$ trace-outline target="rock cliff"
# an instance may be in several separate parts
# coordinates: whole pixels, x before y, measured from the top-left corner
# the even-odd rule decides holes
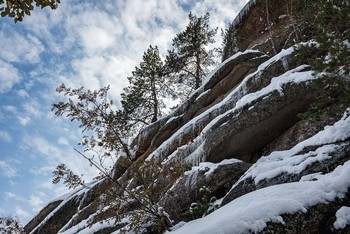
[[[241,51],[233,55],[217,67],[194,93],[172,113],[145,128],[132,143],[131,147],[137,149],[135,153],[136,162],[141,165],[153,160],[159,161],[164,165],[179,162],[189,164],[190,168],[169,184],[162,186],[156,201],[169,215],[175,227],[172,232],[181,233],[350,233],[350,221],[343,213],[350,205],[349,195],[350,179],[350,118],[347,109],[335,103],[328,104],[331,111],[318,116],[301,119],[300,114],[308,110],[309,106],[325,93],[321,90],[314,90],[310,84],[317,78],[306,64],[296,57],[291,41],[292,28],[289,23],[293,20],[290,14],[291,4],[302,1],[256,1],[249,2],[234,22],[237,32],[238,46]],[[101,208],[98,204],[102,195],[110,188],[108,179],[102,179],[54,200],[25,226],[26,233],[119,233],[120,229],[133,222],[126,219],[113,222],[114,213],[95,219]],[[205,188],[208,199],[215,196],[216,200],[206,200],[208,210],[205,217],[192,221],[191,206],[204,198],[200,191]],[[127,186],[132,186],[133,173],[129,166],[117,163],[114,178]],[[131,204],[125,208],[127,212],[138,211],[137,205]]]

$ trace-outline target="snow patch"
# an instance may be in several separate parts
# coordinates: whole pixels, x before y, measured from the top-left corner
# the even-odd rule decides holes
[[[318,173],[314,173],[303,176],[301,178],[299,181],[307,181],[318,180],[319,176],[322,175],[322,172],[316,172]]]
[[[187,176],[198,172],[201,171],[205,171],[205,176],[210,176],[219,166],[232,164],[242,162],[241,160],[235,159],[226,159],[218,163],[204,162],[199,163],[199,165],[197,166],[192,167],[190,171],[187,171],[183,174]]]
[[[336,218],[337,218],[333,225],[335,229],[342,229],[346,227],[348,225],[350,225],[350,207],[342,206],[336,213]]]

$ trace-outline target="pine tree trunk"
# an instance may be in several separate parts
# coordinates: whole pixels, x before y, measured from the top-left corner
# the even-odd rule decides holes
[[[200,69],[200,57],[198,52],[196,55],[196,67],[195,82],[195,89],[198,89],[199,88],[201,84]]]
[[[158,102],[156,88],[155,82],[155,78],[153,77],[151,80],[152,84],[151,82],[151,88],[153,103],[153,113],[152,122],[153,122],[157,121],[158,113]]]

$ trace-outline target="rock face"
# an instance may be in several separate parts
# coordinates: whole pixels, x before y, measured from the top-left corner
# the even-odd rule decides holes
[[[314,90],[310,85],[316,78],[308,66],[296,58],[293,47],[285,48],[290,42],[292,29],[290,25],[292,18],[290,4],[303,2],[302,0],[290,1],[267,1],[251,0],[234,22],[237,32],[238,45],[241,51],[232,56],[220,65],[207,77],[202,86],[173,112],[144,129],[132,143],[131,148],[136,149],[135,162],[142,166],[153,160],[161,163],[166,166],[176,162],[188,164],[192,167],[171,183],[161,187],[155,199],[158,205],[166,210],[173,222],[189,221],[188,211],[192,203],[201,199],[200,189],[205,186],[209,191],[209,196],[215,196],[218,200],[215,204],[219,209],[205,218],[215,224],[211,217],[242,200],[267,191],[271,192],[271,197],[282,186],[304,187],[304,183],[320,183],[320,191],[326,194],[323,199],[315,200],[311,198],[301,205],[300,200],[294,208],[287,209],[290,204],[279,204],[278,213],[269,212],[263,217],[255,217],[257,226],[237,222],[222,229],[222,233],[350,233],[349,225],[341,229],[335,229],[336,213],[340,208],[350,206],[349,197],[349,183],[344,181],[342,189],[336,188],[325,191],[321,188],[328,188],[324,178],[337,178],[348,166],[350,151],[350,118],[343,107],[337,103],[331,103],[328,107],[329,111],[320,116],[301,119],[300,114],[306,111],[320,96],[325,94],[323,90]],[[105,179],[93,183],[85,188],[81,188],[51,202],[25,227],[26,233],[111,233],[129,224],[130,220],[106,222],[114,218],[116,214],[110,214],[98,219],[93,219],[101,210],[101,198],[110,190],[110,181]],[[129,163],[123,163],[123,158],[119,158],[118,163],[115,167],[114,179],[119,181],[122,185],[137,189],[140,185],[136,180]],[[187,226],[192,233],[201,233],[195,229],[190,229],[192,222],[175,231],[184,234]],[[138,211],[134,203],[123,208],[128,212]],[[249,217],[244,212],[236,217]],[[255,204],[257,210],[265,208]],[[294,194],[294,198],[299,198],[299,194]],[[196,223],[202,225],[201,218]],[[236,212],[234,206],[232,212]]]
[[[180,221],[186,219],[186,212],[192,203],[200,199],[200,190],[203,186],[210,190],[208,197],[221,197],[226,194],[233,184],[233,182],[238,180],[251,165],[251,164],[234,159],[232,160],[225,160],[218,164],[210,163],[202,163],[197,167],[193,167],[191,171],[186,172],[184,176],[175,183],[169,191],[161,198],[159,202],[162,207],[169,212],[170,216],[177,221]]]
[[[294,38],[298,37],[295,26],[297,19],[296,13],[303,7],[304,0],[283,1],[279,0],[250,0],[235,19],[233,23],[237,36],[237,46],[241,52],[247,49],[257,49],[268,54],[275,54],[282,49],[290,46]]]

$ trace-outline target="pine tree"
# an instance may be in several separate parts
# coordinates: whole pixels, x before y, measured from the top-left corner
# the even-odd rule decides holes
[[[309,32],[312,39],[311,42],[296,47],[298,57],[305,60],[310,64],[312,69],[320,79],[315,80],[312,84],[315,89],[322,89],[326,94],[318,99],[318,101],[311,106],[310,110],[306,113],[306,117],[312,114],[319,114],[327,110],[328,106],[333,103],[338,103],[342,107],[347,108],[350,104],[350,26],[350,4],[348,0],[319,0],[314,5],[313,18],[306,14],[305,18],[310,20],[307,26]]]
[[[144,53],[143,58],[138,67],[132,72],[132,76],[128,77],[130,85],[124,89],[125,92],[121,95],[124,112],[127,117],[130,126],[134,125],[138,123],[147,124],[154,122],[161,116],[161,111],[164,106],[164,104],[161,98],[164,97],[171,92],[169,88],[165,83],[165,74],[164,65],[160,57],[158,47],[154,47],[150,45],[146,52]]]
[[[313,68],[318,72],[326,72],[331,75],[349,79],[350,71],[350,2],[346,0],[338,0],[328,1],[322,0],[322,9],[318,18],[314,23],[316,30],[316,41],[318,44],[317,49],[323,54],[312,61]]]
[[[232,55],[238,52],[237,39],[236,31],[234,25],[231,23],[227,29],[224,30],[226,31],[222,31],[222,35],[223,39],[222,46],[223,47],[221,52],[222,54],[222,62],[228,58]]]
[[[176,36],[173,40],[173,49],[168,52],[166,63],[172,72],[175,72],[179,78],[178,82],[183,82],[193,89],[197,89],[202,84],[202,80],[208,72],[208,67],[214,64],[214,50],[208,50],[207,46],[212,43],[214,43],[214,37],[218,29],[209,29],[209,20],[210,16],[208,12],[204,16],[198,17],[190,13],[189,16],[189,23],[184,31],[176,35]],[[187,79],[183,79],[185,76]]]
[[[348,79],[350,74],[350,24],[349,26],[350,18],[350,3],[346,0],[319,0],[318,4],[314,6],[316,14],[311,21],[310,26],[312,34],[315,43],[310,43],[299,47],[298,50],[299,55],[302,55],[306,51],[314,50],[314,56],[306,58],[314,70],[318,74],[326,74],[329,78],[329,76]]]

